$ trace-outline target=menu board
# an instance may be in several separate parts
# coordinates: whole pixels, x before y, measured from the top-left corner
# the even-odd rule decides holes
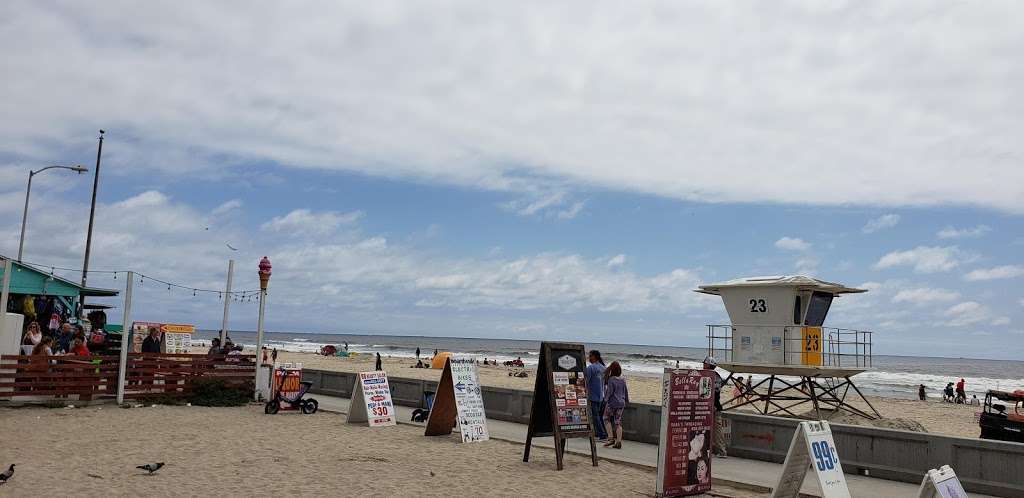
[[[714,415],[714,403],[713,398],[715,377],[713,370],[681,370],[665,369],[663,376],[663,392],[661,426],[656,490],[657,496],[668,497],[687,496],[707,492],[711,487],[711,447],[713,439]]]
[[[360,372],[356,380],[347,420],[348,423],[358,423],[367,422],[370,427],[389,426],[397,424],[389,385],[386,373],[382,371]]]
[[[132,326],[131,347],[133,352],[141,352],[142,343],[148,336],[151,328],[157,329],[159,338],[161,342],[161,352],[165,353],[186,354],[190,352],[192,341],[192,336],[195,331],[195,326],[186,324],[173,324],[154,322],[133,322]]]
[[[272,384],[272,392],[278,392],[283,396],[291,398],[300,391],[301,385],[300,386],[302,369],[287,365],[274,369]],[[282,410],[286,407],[282,405]],[[286,404],[290,408],[290,404]]]
[[[562,471],[566,438],[583,437],[589,438],[592,466],[598,466],[595,440],[589,413],[584,367],[586,354],[582,344],[556,343],[542,342],[537,371],[523,460],[528,463],[534,437],[552,436],[555,442],[556,468]]]
[[[584,376],[582,372],[552,372],[556,417],[556,422],[561,432],[565,433],[590,431],[588,401]]]
[[[471,358],[449,358],[454,394],[455,404],[457,408],[458,422],[463,442],[477,442],[489,440],[489,436],[480,384],[475,360]]]

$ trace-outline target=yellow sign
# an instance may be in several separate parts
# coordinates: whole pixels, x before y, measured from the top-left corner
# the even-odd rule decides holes
[[[822,365],[823,360],[822,349],[822,331],[821,327],[802,327],[802,364],[807,365]]]
[[[195,332],[195,325],[175,324],[162,324],[161,327],[163,332],[178,333],[184,333],[191,334]]]

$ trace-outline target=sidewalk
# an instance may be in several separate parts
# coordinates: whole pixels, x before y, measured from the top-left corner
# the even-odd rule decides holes
[[[766,493],[777,483],[783,465],[767,462],[731,457],[724,459],[715,458],[712,465],[714,483]],[[890,498],[917,498],[919,485],[847,474],[846,478],[853,497]],[[598,444],[598,459],[656,469],[658,446],[652,444],[624,441],[621,449],[605,448]],[[488,419],[488,427],[491,438],[525,445],[527,425]],[[344,413],[348,413],[349,399],[321,395],[316,396],[322,410]],[[801,490],[801,495],[821,497],[814,473],[809,471]],[[589,457],[589,442],[580,437],[568,441],[567,451]],[[413,408],[401,406],[395,406],[398,423],[423,426],[423,424],[409,422]],[[534,439],[534,447],[553,449],[553,440],[549,437]],[[972,498],[985,498],[987,496],[971,493]]]

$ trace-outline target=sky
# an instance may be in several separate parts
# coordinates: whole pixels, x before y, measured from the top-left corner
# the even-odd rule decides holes
[[[875,353],[1016,359],[1024,352],[1024,98],[1024,18],[1014,2],[775,2],[770,5],[718,2],[381,2],[106,3],[99,9],[81,2],[11,2],[0,22],[0,86],[0,254],[16,255],[27,172],[49,164],[85,165],[90,173],[49,170],[34,178],[24,260],[48,267],[81,268],[99,128],[106,130],[90,269],[132,271],[201,289],[223,289],[228,259],[236,260],[235,289],[256,289],[258,260],[266,254],[273,262],[266,326],[271,331],[377,333],[703,346],[707,325],[728,322],[719,298],[693,293],[697,285],[751,275],[805,274],[870,290],[835,302],[826,325],[872,330]],[[144,279],[134,287],[133,318],[219,328],[223,307],[216,294],[173,290]],[[257,304],[232,303],[230,328],[255,329]],[[124,288],[125,273],[90,274],[93,286]]]

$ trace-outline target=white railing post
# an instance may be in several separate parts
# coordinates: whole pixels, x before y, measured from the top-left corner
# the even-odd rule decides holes
[[[118,374],[117,403],[122,404],[124,400],[128,351],[131,346],[131,336],[132,328],[130,318],[131,313],[133,282],[134,282],[134,272],[129,270],[127,278],[124,300],[124,309],[122,321],[122,334]]]

